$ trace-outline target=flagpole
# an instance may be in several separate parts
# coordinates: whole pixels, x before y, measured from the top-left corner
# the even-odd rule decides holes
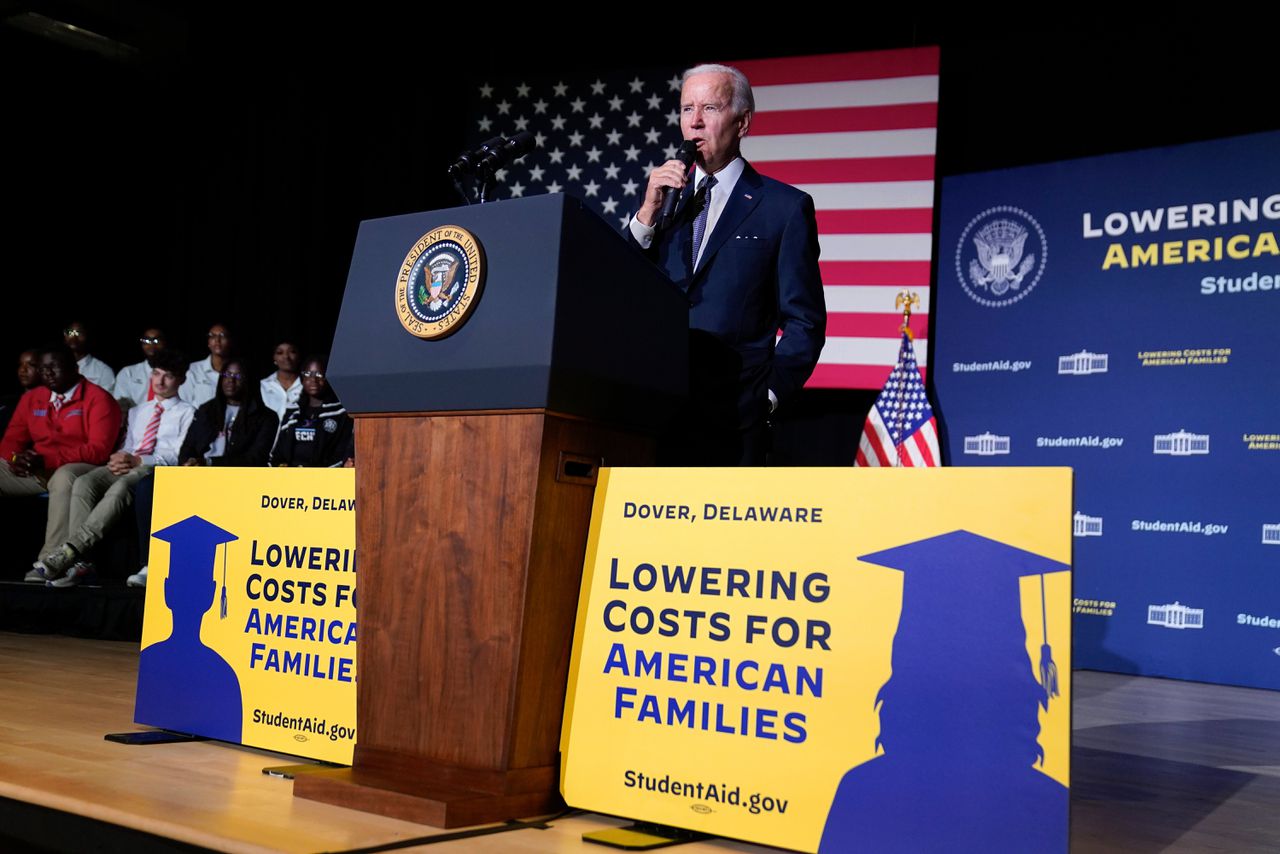
[[[909,339],[914,340],[914,336],[910,326],[910,320],[913,308],[918,306],[920,301],[918,293],[903,290],[895,297],[895,309],[901,308],[903,314],[900,332],[904,333]]]
[[[900,308],[903,313],[900,331],[909,340],[913,340],[913,334],[910,327],[910,320],[913,308],[919,304],[919,294],[903,290],[895,297],[895,308]],[[899,396],[895,405],[894,417],[897,434],[902,437],[906,431],[907,403],[904,397]],[[894,455],[894,467],[903,467],[903,457],[907,452],[904,446],[899,444]]]

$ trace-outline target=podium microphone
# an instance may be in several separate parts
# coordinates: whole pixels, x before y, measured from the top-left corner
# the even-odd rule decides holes
[[[456,179],[465,173],[475,173],[480,162],[505,143],[501,136],[484,141],[478,148],[460,155],[456,161],[449,167],[448,174]]]
[[[533,150],[536,145],[536,139],[533,133],[526,131],[521,131],[511,137],[501,141],[499,145],[490,147],[478,165],[479,170],[495,170],[512,162]]]
[[[666,225],[673,214],[681,192],[673,188],[668,188],[665,195],[659,221],[660,225]],[[678,150],[675,159],[679,160],[687,170],[693,163],[696,157],[697,149],[696,143],[690,140],[684,140]]]

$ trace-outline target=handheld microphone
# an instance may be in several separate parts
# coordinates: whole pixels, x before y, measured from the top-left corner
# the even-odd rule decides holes
[[[681,192],[673,188],[668,188],[664,200],[659,222],[664,225],[669,221],[673,214]],[[686,139],[678,149],[675,159],[679,160],[687,170],[693,163],[696,157],[697,149],[696,143]]]

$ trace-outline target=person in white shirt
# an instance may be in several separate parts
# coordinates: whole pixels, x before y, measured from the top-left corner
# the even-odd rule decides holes
[[[207,335],[208,357],[190,365],[186,379],[179,391],[179,397],[197,407],[213,399],[226,361],[233,351],[233,338],[226,324],[216,323],[210,327]]]
[[[178,398],[178,391],[186,375],[187,363],[182,354],[167,350],[154,356],[152,374],[153,402],[134,407],[129,413],[127,435],[121,449],[112,455],[106,465],[79,475],[70,489],[69,526],[71,533],[66,544],[45,555],[42,561],[50,587],[69,587],[91,580],[97,572],[88,557],[90,551],[105,535],[111,524],[128,510],[132,501],[131,487],[151,474],[156,465],[177,465],[181,446],[196,409]]]
[[[300,354],[294,343],[286,340],[281,342],[276,346],[273,356],[276,371],[261,380],[261,395],[264,405],[276,413],[278,419],[282,422],[285,413],[289,408],[297,405],[303,390],[300,374]]]
[[[81,376],[109,392],[113,390],[116,377],[114,370],[104,362],[91,355],[89,351],[89,337],[87,327],[80,321],[72,321],[63,329],[63,341],[75,355]]]
[[[151,387],[151,359],[158,353],[164,350],[166,345],[166,337],[160,329],[152,327],[145,330],[138,340],[145,358],[141,362],[124,367],[117,375],[114,388],[114,396],[126,412],[131,408],[153,398]]]

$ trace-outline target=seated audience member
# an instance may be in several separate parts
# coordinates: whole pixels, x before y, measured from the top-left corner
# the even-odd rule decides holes
[[[338,467],[349,465],[354,455],[353,422],[326,381],[325,374],[327,359],[322,356],[313,356],[304,363],[302,374],[303,394],[298,406],[291,408],[287,411],[271,456],[271,466]]]
[[[63,331],[63,339],[65,344],[75,355],[80,374],[87,379],[109,392],[114,389],[115,373],[108,365],[90,354],[90,342],[87,327],[81,321],[72,321]]]
[[[248,373],[244,360],[233,357],[226,361],[215,398],[200,407],[180,451],[181,464],[185,466],[209,465],[254,467],[266,465],[280,423],[274,412],[264,404],[259,395],[259,388]]]
[[[278,421],[274,412],[264,406],[258,395],[258,387],[242,360],[233,357],[226,362],[215,398],[198,409],[178,456],[183,466],[199,466],[203,465],[248,467],[265,466],[277,431]],[[138,532],[140,570],[126,579],[130,587],[145,587],[148,570],[154,478],[145,478],[134,486],[133,505]]]
[[[285,413],[289,408],[297,405],[302,393],[302,384],[299,377],[300,355],[296,346],[287,340],[277,345],[274,351],[273,358],[276,369],[272,374],[262,379],[260,384],[261,398],[264,404],[276,413],[278,419],[283,419]]]
[[[166,348],[166,337],[162,331],[153,327],[145,330],[138,340],[144,357],[142,361],[124,367],[117,375],[113,392],[115,397],[124,411],[154,398],[151,387],[151,359]]]
[[[210,328],[207,334],[207,344],[209,356],[190,365],[186,380],[180,390],[180,398],[197,407],[213,399],[226,360],[233,351],[233,340],[229,329],[225,324],[215,323]]]
[[[0,398],[0,435],[2,435],[13,415],[22,396],[27,392],[41,385],[42,381],[38,350],[27,350],[19,354],[17,369],[17,377],[20,389],[17,393],[7,394]]]
[[[168,350],[154,356],[152,374],[154,402],[133,408],[128,415],[128,430],[123,447],[109,458],[106,465],[78,475],[74,481],[69,498],[69,535],[64,543],[47,553],[42,560],[49,585],[57,587],[69,587],[92,580],[96,569],[88,558],[91,549],[102,540],[111,524],[130,507],[132,486],[150,475],[156,465],[177,465],[179,450],[195,413],[194,407],[178,398],[178,391],[185,377],[188,362],[180,353]]]
[[[0,495],[37,495],[50,493],[45,539],[40,555],[56,547],[68,538],[68,503],[75,478],[107,461],[119,432],[121,411],[108,392],[80,377],[73,352],[61,345],[40,352],[42,384],[23,394],[0,442]],[[25,580],[44,583],[44,567],[37,559]]]

